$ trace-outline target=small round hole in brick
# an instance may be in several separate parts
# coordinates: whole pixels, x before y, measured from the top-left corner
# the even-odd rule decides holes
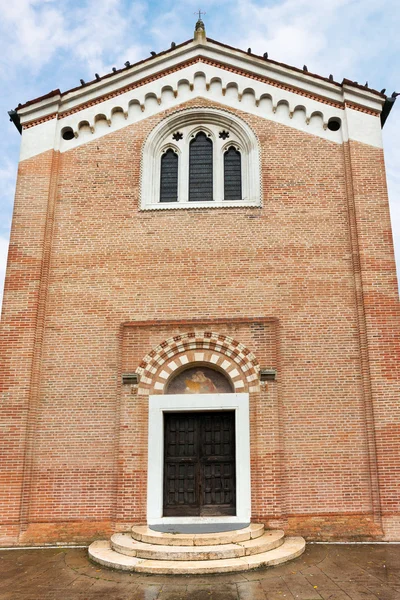
[[[341,120],[338,118],[330,118],[328,122],[328,129],[331,131],[335,132],[339,130],[341,126]]]
[[[61,134],[63,139],[67,141],[72,140],[75,136],[73,131],[71,127],[66,127],[62,129]]]

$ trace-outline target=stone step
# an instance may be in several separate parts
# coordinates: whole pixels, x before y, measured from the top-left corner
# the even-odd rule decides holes
[[[135,540],[152,544],[167,546],[210,546],[235,543],[252,539],[262,536],[264,532],[264,525],[260,524],[252,523],[249,526],[242,529],[222,532],[197,534],[161,533],[153,530],[145,526],[136,526],[132,527],[131,534]]]
[[[244,556],[245,552],[244,548],[237,544],[230,544],[203,546],[195,546],[191,545],[179,546],[167,546],[156,544],[152,544],[135,540],[128,534],[114,534],[111,538],[111,546],[113,550],[122,554],[153,560],[170,561],[175,561],[222,559],[234,558]]]
[[[257,538],[230,544],[224,544],[205,546],[194,546],[190,545],[174,546],[167,546],[156,544],[151,544],[135,540],[128,534],[114,534],[111,538],[111,548],[117,552],[128,556],[132,556],[140,558],[160,560],[168,561],[177,560],[185,561],[190,560],[215,560],[235,558],[243,556],[252,555],[270,550],[275,548],[282,544],[284,540],[284,532],[280,530],[272,530],[266,532],[261,536]]]
[[[105,566],[121,570],[132,571],[153,574],[204,574],[245,571],[265,566],[277,565],[293,559],[301,555],[305,549],[305,540],[300,537],[286,538],[282,545],[272,550],[254,555],[219,560],[183,561],[150,560],[121,554],[112,549],[109,541],[93,542],[89,548],[89,555],[92,560]]]
[[[96,541],[91,544],[88,549],[89,558],[98,563],[104,566],[120,570],[129,571],[135,571],[135,567],[144,560],[133,557],[120,554],[112,549],[111,546],[110,541],[106,540],[102,540],[100,541]]]
[[[261,536],[245,541],[238,543],[243,547],[245,551],[245,556],[248,556],[263,553],[274,549],[280,546],[285,542],[284,530],[266,530]]]

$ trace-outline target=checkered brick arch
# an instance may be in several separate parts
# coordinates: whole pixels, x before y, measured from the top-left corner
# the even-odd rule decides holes
[[[138,393],[143,395],[158,394],[164,394],[168,382],[176,371],[192,364],[204,364],[222,371],[229,377],[232,382],[235,392],[259,392],[259,365],[255,356],[242,344],[230,337],[212,332],[192,332],[175,336],[164,341],[145,356],[137,371],[140,376],[140,381]]]

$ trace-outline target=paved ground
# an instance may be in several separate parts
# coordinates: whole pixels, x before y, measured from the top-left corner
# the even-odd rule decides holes
[[[297,600],[400,600],[400,545],[372,545],[308,545],[303,556],[285,565],[240,574],[199,576],[150,576],[117,572],[90,563],[85,549],[61,549],[0,551],[0,600]]]

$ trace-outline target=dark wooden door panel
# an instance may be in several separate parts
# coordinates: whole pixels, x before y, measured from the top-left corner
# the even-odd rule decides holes
[[[167,414],[165,419],[164,434],[164,515],[173,516],[183,513],[191,516],[199,514],[199,467],[198,463],[199,429],[196,415],[180,413],[176,414]]]
[[[168,463],[165,465],[166,473],[165,482],[166,482],[164,494],[165,494],[165,506],[168,508],[191,510],[191,514],[197,515],[199,502],[198,495],[198,479],[196,471],[197,464],[187,462],[180,463]]]
[[[234,465],[227,463],[219,463],[215,462],[205,464],[204,473],[203,504],[201,508],[201,515],[208,515],[215,514],[215,510],[218,514],[231,515],[235,515],[235,499],[234,488],[232,484],[235,480]]]
[[[166,421],[166,441],[165,448],[167,457],[176,459],[185,457],[189,458],[197,457],[197,440],[198,430],[197,421],[194,417],[181,416],[177,416],[173,415],[168,415],[168,419]]]
[[[228,460],[234,460],[235,454],[235,444],[234,413],[230,411],[225,413],[216,413],[215,417],[207,412],[203,418],[204,424],[202,429],[203,457],[213,459],[217,457],[225,458]]]
[[[203,426],[201,430],[202,444],[202,456],[200,456],[202,480],[201,493],[202,491],[200,515],[220,514],[229,515],[235,514],[235,425],[233,412],[222,412],[224,413],[205,414],[203,418]]]
[[[236,514],[235,473],[235,416],[233,410],[223,412],[197,413],[165,413],[164,468],[164,516],[219,515],[229,515]]]

